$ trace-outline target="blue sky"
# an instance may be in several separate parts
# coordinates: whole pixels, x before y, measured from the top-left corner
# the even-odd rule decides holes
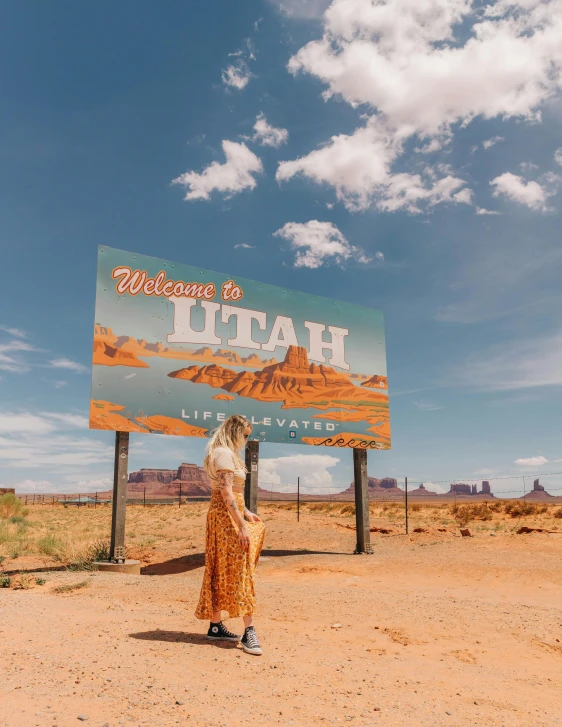
[[[107,488],[112,474],[112,434],[87,430],[97,246],[103,244],[381,309],[385,315],[393,450],[369,454],[369,474],[429,482],[510,477],[492,484],[496,492],[522,488],[522,477],[562,471],[560,419],[562,387],[560,192],[562,172],[561,1],[507,0],[490,4],[465,0],[389,0],[373,9],[368,0],[292,0],[210,4],[123,2],[61,2],[55,4],[13,3],[3,7],[0,52],[4,112],[0,118],[2,262],[0,274],[0,483],[29,491]],[[264,480],[286,487],[299,473],[308,487],[343,488],[352,480],[351,452],[271,445],[262,447]],[[133,435],[131,467],[169,467],[202,459],[202,441]],[[546,486],[562,487],[562,477],[544,477]]]

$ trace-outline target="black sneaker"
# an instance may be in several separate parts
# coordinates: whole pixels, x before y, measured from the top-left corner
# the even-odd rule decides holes
[[[224,625],[222,622],[216,623],[211,622],[207,635],[207,639],[212,640],[240,641],[241,637],[229,631]]]
[[[255,655],[262,655],[263,653],[253,626],[248,626],[245,630],[244,636],[242,637],[241,642],[245,652]]]

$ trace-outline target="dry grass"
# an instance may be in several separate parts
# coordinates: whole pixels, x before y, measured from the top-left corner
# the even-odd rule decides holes
[[[92,570],[94,561],[108,558],[111,511],[109,506],[73,508],[56,505],[30,505],[29,513],[0,518],[0,561],[4,559],[3,568],[12,572],[45,565],[77,570]],[[472,532],[484,531],[513,532],[523,525],[554,531],[562,531],[562,507],[557,504],[491,500],[474,502],[453,502],[410,503],[409,518],[410,533],[419,527],[429,531],[439,529],[455,532],[459,527],[469,526]],[[144,564],[175,558],[196,548],[202,552],[204,540],[204,520],[208,505],[203,502],[187,504],[183,507],[128,505],[126,539],[128,557],[139,559]],[[354,525],[355,505],[349,502],[301,502],[301,523],[311,520],[342,519]],[[405,514],[403,502],[370,502],[370,516],[373,527],[387,527],[394,535],[405,531]],[[261,503],[258,510],[265,521],[296,517],[297,504],[293,502]]]
[[[71,592],[88,587],[89,587],[90,583],[89,579],[85,579],[85,580],[74,583],[60,585],[52,589],[52,592],[55,593],[62,594]]]

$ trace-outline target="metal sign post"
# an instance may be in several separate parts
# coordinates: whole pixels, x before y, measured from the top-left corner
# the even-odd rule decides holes
[[[245,506],[251,512],[257,514],[258,492],[258,473],[259,451],[259,440],[250,440],[246,443],[245,454],[245,463],[247,472],[244,492]]]
[[[300,519],[300,477],[298,477],[297,480],[297,520],[299,523]]]
[[[405,522],[406,534],[410,533],[409,532],[408,513],[408,479],[409,478],[405,477]]]
[[[115,562],[124,563],[126,558],[125,551],[125,530],[126,500],[128,469],[129,432],[116,432],[113,496],[112,509],[111,540],[109,560]]]
[[[367,450],[361,449],[353,448],[354,480],[355,493],[356,525],[357,543],[354,553],[357,554],[365,553],[369,554],[373,552],[370,542],[370,524],[368,490],[367,457]]]

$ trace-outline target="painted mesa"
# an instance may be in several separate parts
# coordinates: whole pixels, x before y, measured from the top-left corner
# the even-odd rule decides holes
[[[262,441],[289,442],[326,446],[389,449],[391,444],[383,316],[377,311],[298,292],[105,247],[99,247],[90,424],[92,428],[173,435],[204,437],[233,412],[246,415],[254,427],[253,436]]]

